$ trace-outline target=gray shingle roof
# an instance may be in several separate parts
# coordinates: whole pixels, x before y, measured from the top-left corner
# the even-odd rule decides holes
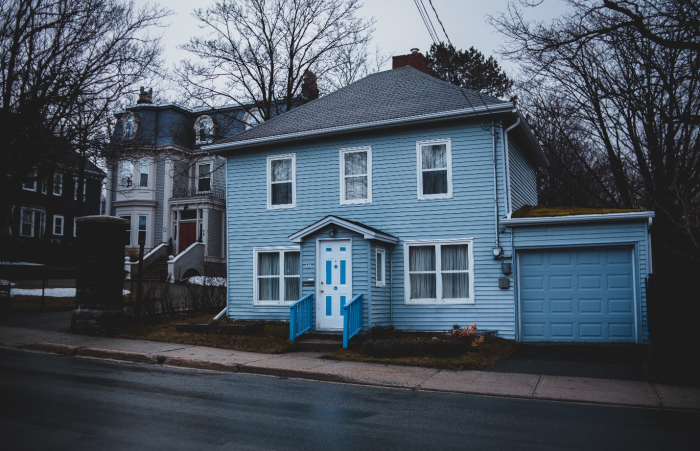
[[[409,66],[405,66],[397,69],[372,74],[348,86],[281,115],[253,128],[225,140],[221,143],[232,143],[270,137],[380,121],[465,109],[481,109],[493,105],[503,105],[508,103],[501,100],[466,89],[460,88],[421,72]]]

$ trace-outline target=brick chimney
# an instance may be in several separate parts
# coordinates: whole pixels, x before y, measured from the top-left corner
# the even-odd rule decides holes
[[[152,104],[152,93],[153,91],[151,87],[147,92],[143,86],[141,86],[140,89],[139,98],[137,102],[137,104]]]
[[[406,55],[393,56],[392,59],[393,66],[392,69],[396,69],[400,67],[406,66],[410,66],[424,73],[429,74],[429,70],[427,61],[425,57],[420,53],[418,48],[412,48],[410,54]]]

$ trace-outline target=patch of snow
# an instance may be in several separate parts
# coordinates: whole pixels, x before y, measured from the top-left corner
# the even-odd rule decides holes
[[[45,266],[42,264],[26,262],[0,262],[0,265],[4,265],[21,266]]]
[[[227,287],[227,282],[225,278],[219,277],[194,276],[188,279],[188,283],[194,285],[210,286],[223,287]]]
[[[76,297],[76,288],[45,288],[45,297]],[[39,288],[40,289],[11,289],[11,296],[41,296],[43,291]],[[123,295],[131,294],[129,290],[123,290]]]

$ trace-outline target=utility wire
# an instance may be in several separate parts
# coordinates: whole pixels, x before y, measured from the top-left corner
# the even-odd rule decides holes
[[[452,45],[451,41],[449,37],[441,20],[440,19],[438,14],[433,4],[432,0],[429,0],[429,2],[442,29],[449,44]]]
[[[435,37],[435,41],[436,43],[441,42],[441,40],[429,14],[427,9],[423,1],[424,0],[418,0],[420,7],[422,7],[424,13],[429,25],[431,28]]]
[[[415,4],[430,36],[432,41],[436,44],[438,42],[438,38],[434,32],[431,28],[428,21],[429,18],[427,18],[424,12],[419,4],[419,0],[414,0],[414,4]]]

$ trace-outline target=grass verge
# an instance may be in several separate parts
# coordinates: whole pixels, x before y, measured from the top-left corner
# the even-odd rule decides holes
[[[114,337],[186,344],[260,353],[280,353],[292,350],[295,345],[289,341],[289,326],[285,324],[265,323],[264,333],[255,335],[231,335],[213,332],[209,333],[193,333],[177,332],[174,327],[177,323],[200,324],[212,323],[213,314],[207,314],[177,313],[177,314],[161,316],[158,324],[136,324],[104,328],[97,335]]]
[[[499,360],[510,357],[517,349],[517,343],[503,338],[486,338],[484,343],[470,351],[460,355],[439,357],[435,356],[378,357],[363,354],[357,345],[347,350],[343,349],[326,354],[322,358],[345,361],[350,361],[426,367],[443,369],[466,370],[475,370],[493,366]]]

